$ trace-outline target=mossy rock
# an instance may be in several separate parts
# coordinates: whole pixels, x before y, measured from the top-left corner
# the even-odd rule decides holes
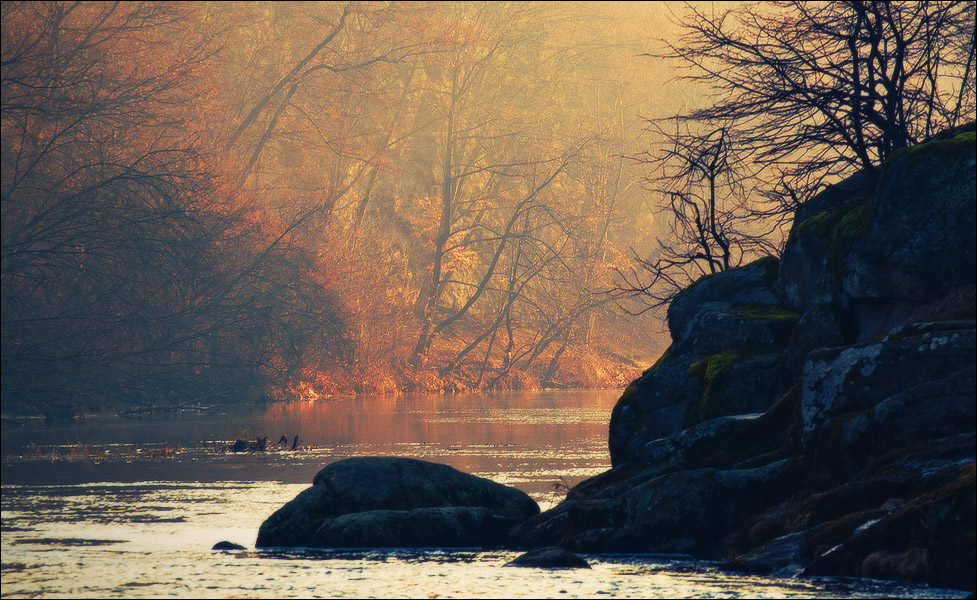
[[[832,263],[842,276],[845,291],[850,298],[923,303],[931,302],[954,290],[977,283],[974,265],[977,260],[977,237],[973,234],[977,226],[977,140],[973,131],[965,131],[950,139],[938,139],[896,152],[886,164],[869,215],[850,215],[838,234],[838,248],[833,252]]]
[[[881,456],[902,451],[911,446],[924,446],[934,439],[964,435],[973,430],[973,424],[977,418],[974,400],[977,387],[972,363],[937,379],[925,380],[930,373],[924,368],[920,369],[923,380],[907,387],[871,407],[840,415],[827,423],[816,443],[814,459],[817,468],[837,479],[849,478],[862,471]]]
[[[843,269],[846,258],[855,246],[856,242],[865,236],[870,228],[873,202],[869,201],[864,204],[850,209],[839,215],[831,230],[829,240],[829,253],[827,265],[830,273],[834,276],[839,285],[844,274]]]
[[[611,413],[608,442],[612,465],[618,465],[633,458],[631,449],[640,446],[647,440],[671,435],[681,429],[685,406],[702,395],[702,383],[688,374],[688,366],[699,358],[695,355],[677,355],[669,348],[654,366],[646,371],[626,388]]]
[[[960,330],[944,331],[939,330],[866,344],[813,352],[808,358],[802,378],[802,411],[805,439],[812,440],[834,418],[861,410],[871,408],[894,395],[927,382],[936,382],[952,376],[963,369],[972,369],[975,361],[975,330],[968,328]]]
[[[751,303],[734,303],[733,306],[737,311],[740,317],[749,321],[762,321],[768,324],[776,337],[776,344],[781,345],[785,344],[794,328],[798,323],[800,316],[797,312],[789,310],[778,305]]]
[[[775,304],[779,301],[773,289],[777,271],[778,260],[774,257],[763,257],[744,266],[701,278],[673,298],[668,308],[667,318],[670,333],[674,342],[672,351],[678,351],[690,320],[694,319],[704,305],[719,302],[729,302]]]
[[[845,179],[837,183],[828,185],[809,200],[800,205],[795,212],[795,217],[791,233],[793,234],[800,224],[818,215],[828,212],[844,211],[851,207],[860,205],[873,195],[879,176],[879,169],[860,171],[850,175]]]
[[[691,553],[717,559],[722,553],[721,539],[743,519],[772,503],[779,502],[797,479],[792,461],[782,460],[751,469],[725,470],[709,468],[674,471],[662,474],[640,470],[629,477],[615,480],[603,489],[592,489],[585,499],[572,492],[562,504],[517,527],[513,537],[517,543],[529,546],[560,545],[575,551],[592,552]]]
[[[946,157],[951,158],[960,152],[965,151],[977,143],[977,132],[973,129],[974,123],[965,126],[967,129],[957,131],[954,135],[937,136],[926,142],[912,146],[898,149],[888,159],[882,169],[883,176],[889,174],[888,171],[893,168],[909,168],[916,167],[919,163],[934,158]]]
[[[768,283],[772,283],[777,278],[779,267],[779,258],[775,256],[764,256],[749,263],[745,268],[763,268],[764,276]]]
[[[752,468],[795,455],[799,417],[798,405],[800,396],[796,384],[762,414],[724,416],[706,421],[687,428],[670,438],[651,441],[641,448],[633,451],[634,455],[658,472],[667,472],[682,469],[717,468]]]
[[[842,266],[847,255],[852,249],[856,241],[867,233],[872,209],[872,199],[863,199],[861,202],[817,214],[799,224],[792,230],[792,234],[799,236],[811,236],[823,238],[828,249],[828,254],[826,262],[829,271],[840,285]]]
[[[755,463],[760,459],[774,453],[771,459],[784,455],[791,455],[791,449],[796,445],[800,419],[799,409],[800,401],[800,387],[795,384],[767,410],[755,419],[743,419],[738,427],[730,431],[724,436],[709,443],[699,444],[687,451],[685,457],[687,466],[695,468],[702,467],[728,468],[744,463]]]
[[[776,304],[749,302],[712,301],[698,306],[697,311],[684,322],[684,329],[674,342],[674,354],[681,356],[693,354],[706,355],[724,352],[734,347],[748,344],[777,345],[782,348],[786,346],[793,328],[801,316]]]
[[[720,271],[713,273],[703,274],[683,289],[677,293],[673,300],[682,296],[690,292],[700,285],[708,281],[712,278],[730,272],[738,270],[745,270],[763,269],[764,277],[768,283],[773,281],[777,275],[779,263],[779,258],[775,256],[769,255],[761,257],[741,266],[732,268],[728,271]]]
[[[782,257],[778,283],[781,298],[788,307],[803,311],[814,298],[824,295],[837,295],[837,290],[841,290],[845,261],[855,244],[867,231],[873,203],[871,197],[860,196],[846,201],[795,224],[792,229]]]
[[[691,426],[720,416],[762,412],[787,391],[793,380],[793,375],[784,365],[784,357],[778,346],[760,345],[743,345],[699,360],[690,367],[689,374],[703,382],[704,389],[702,397],[696,403],[688,405],[685,415],[685,426]]]
[[[836,347],[854,341],[854,334],[850,330],[843,299],[839,299],[829,295],[822,295],[811,300],[792,332],[786,351],[786,366],[799,375],[804,365],[804,358],[814,349],[827,347]]]
[[[937,585],[962,589],[975,589],[975,514],[977,510],[975,503],[975,466],[972,462],[956,469],[955,475],[949,483],[911,499],[898,508],[876,520],[870,521],[853,530],[849,537],[815,558],[803,575],[863,576],[879,574],[865,572],[871,567],[870,558],[884,552],[894,555],[902,554],[913,548],[925,552],[926,562],[924,569],[908,573],[895,569],[880,575],[887,578],[917,578]],[[855,521],[852,517],[842,517],[848,526]]]

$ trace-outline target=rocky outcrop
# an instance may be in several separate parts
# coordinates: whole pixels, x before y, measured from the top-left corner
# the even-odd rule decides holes
[[[387,457],[362,457],[343,460],[323,468],[314,478],[313,485],[273,514],[261,525],[256,543],[257,547],[497,547],[507,542],[510,529],[522,521],[539,513],[538,505],[523,492],[494,482],[458,471],[449,466],[412,459]]]
[[[673,343],[658,363],[627,388],[612,412],[609,442],[612,464],[617,465],[640,455],[643,447],[651,441],[677,433],[685,427],[719,416],[761,411],[770,407],[791,386],[790,373],[785,370],[783,351],[801,315],[778,304],[775,289],[778,259],[768,257],[732,271],[704,277],[678,295],[668,307],[668,321]]]
[[[842,276],[845,293],[854,300],[872,299],[894,302],[927,303],[942,297],[959,287],[973,286],[977,277],[972,254],[966,250],[974,244],[975,218],[973,207],[975,194],[974,173],[977,168],[974,153],[974,133],[969,131],[949,140],[937,140],[897,152],[888,163],[879,181],[876,196],[879,201],[868,204],[862,221],[850,225],[855,228],[851,250],[844,256]],[[878,332],[868,330],[865,335],[870,336]]]
[[[727,559],[731,567],[760,573],[858,576],[922,580],[947,587],[975,588],[975,421],[977,417],[977,330],[975,312],[975,137],[973,124],[919,146],[898,152],[878,174],[860,174],[826,190],[799,210],[780,262],[772,258],[702,279],[674,299],[667,315],[673,343],[665,355],[626,390],[612,412],[609,441],[613,469],[576,486],[560,505],[521,524],[513,534],[526,547],[560,545],[583,552],[682,552]]]

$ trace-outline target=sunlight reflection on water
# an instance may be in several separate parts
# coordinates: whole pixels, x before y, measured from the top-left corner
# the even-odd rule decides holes
[[[616,392],[551,394],[515,394],[472,398],[435,397],[363,399],[307,405],[277,405],[255,412],[130,421],[92,419],[67,426],[32,425],[3,431],[2,544],[2,596],[169,597],[602,597],[962,597],[957,592],[832,579],[788,580],[731,575],[702,562],[634,556],[588,556],[592,570],[550,571],[501,567],[519,553],[499,551],[223,552],[209,550],[216,541],[229,540],[252,548],[260,522],[307,486],[323,465],[349,456],[387,454],[438,461],[527,491],[545,510],[566,493],[560,485],[572,484],[607,469],[606,424]],[[220,443],[239,435],[278,437],[279,433],[298,434],[307,448],[297,451],[231,454],[216,451]],[[149,456],[165,442],[172,452]]]

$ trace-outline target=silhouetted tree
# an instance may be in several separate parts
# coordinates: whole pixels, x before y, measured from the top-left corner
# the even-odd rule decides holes
[[[666,55],[679,61],[690,71],[686,78],[710,86],[714,93],[704,107],[679,116],[681,120],[708,128],[729,128],[750,160],[768,168],[763,177],[780,188],[783,210],[789,210],[810,196],[827,176],[877,169],[895,150],[919,142],[944,129],[974,118],[974,1],[935,2],[892,2],[870,1],[817,2],[795,1],[751,4],[715,14],[690,6],[684,18],[685,33],[676,43],[668,43]]]
[[[747,258],[773,252],[777,248],[766,238],[770,231],[757,230],[750,217],[748,190],[744,187],[745,169],[742,158],[736,151],[729,131],[721,128],[705,134],[697,134],[685,131],[666,132],[658,121],[648,124],[662,142],[659,149],[634,157],[638,162],[649,165],[652,174],[645,183],[662,198],[660,213],[668,223],[670,235],[658,239],[657,247],[648,258],[634,254],[632,267],[618,270],[618,282],[612,293],[629,311],[639,313],[667,304],[674,295],[700,276],[724,271],[740,265]]]

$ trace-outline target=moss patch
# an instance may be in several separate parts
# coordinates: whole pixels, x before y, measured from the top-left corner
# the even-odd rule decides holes
[[[775,352],[777,348],[761,345],[743,345],[720,353],[708,356],[692,364],[688,370],[689,375],[704,383],[704,392],[698,401],[688,406],[684,418],[684,425],[688,427],[726,414],[723,407],[719,401],[719,396],[725,387],[722,383],[720,376],[736,365],[746,361],[758,355]]]
[[[977,305],[972,305],[966,308],[945,313],[939,315],[930,319],[930,320],[935,322],[963,320],[973,320],[977,319]]]
[[[799,314],[795,312],[776,305],[757,303],[734,303],[733,306],[742,318],[750,320],[756,320],[771,321],[781,323],[796,323],[800,316]]]
[[[622,394],[617,403],[619,405],[628,405],[632,403],[637,392],[638,385],[637,380],[628,385]]]
[[[920,160],[930,157],[941,157],[950,156],[977,144],[977,133],[971,129],[961,132],[949,139],[937,137],[930,141],[897,150],[888,159],[882,169],[883,176],[896,161],[903,161],[903,168],[910,168],[916,165]]]
[[[785,346],[789,340],[792,333],[800,319],[800,314],[776,305],[753,303],[733,303],[733,307],[737,312],[740,318],[747,320],[766,321],[774,335],[777,344]]]
[[[841,211],[835,210],[827,210],[811,217],[797,224],[791,232],[791,236],[804,235],[816,235],[820,237],[827,237],[834,225],[837,221],[838,215]]]
[[[829,271],[839,276],[846,256],[852,251],[856,242],[865,235],[870,226],[873,203],[871,200],[860,206],[852,209],[843,214],[833,229],[830,236],[828,265]]]
[[[775,352],[776,348],[763,345],[754,345],[750,344],[736,347],[721,353],[708,356],[692,364],[688,370],[689,374],[707,385],[722,373],[729,370],[733,366],[760,354]]]
[[[654,364],[642,373],[645,374],[658,368],[666,361],[667,361],[672,351],[672,346],[670,345],[662,354]]]

